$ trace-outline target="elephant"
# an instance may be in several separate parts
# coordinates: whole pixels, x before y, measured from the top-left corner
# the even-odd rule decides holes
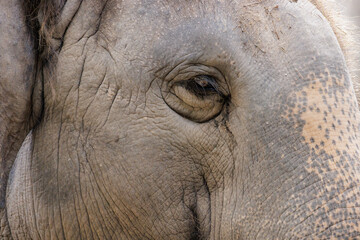
[[[360,186],[359,137],[360,117],[356,96],[358,92],[357,59],[360,50],[352,40],[355,33],[329,0],[195,0],[191,1],[139,0],[1,0],[0,17],[0,182],[0,239],[292,239],[360,239]]]

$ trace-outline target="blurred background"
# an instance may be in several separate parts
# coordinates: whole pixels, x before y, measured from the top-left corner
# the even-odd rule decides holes
[[[360,27],[360,0],[337,0],[341,6],[343,6],[345,13],[349,15],[351,19],[352,20],[356,22],[359,27]]]

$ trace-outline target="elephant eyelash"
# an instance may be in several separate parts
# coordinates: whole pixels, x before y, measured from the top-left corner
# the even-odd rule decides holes
[[[211,76],[207,75],[200,75],[193,77],[188,80],[183,81],[178,84],[182,86],[186,89],[195,95],[200,98],[204,98],[204,97],[216,94],[220,95],[221,97],[225,97],[225,96],[220,90],[219,84],[217,79]]]

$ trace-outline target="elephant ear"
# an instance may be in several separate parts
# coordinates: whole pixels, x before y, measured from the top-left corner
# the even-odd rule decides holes
[[[20,147],[31,127],[31,119],[34,113],[33,96],[36,71],[36,56],[35,45],[36,41],[31,33],[25,12],[25,6],[22,0],[0,0],[0,85],[0,239],[8,239],[9,235],[9,230],[7,225],[5,204],[6,188],[10,170]]]

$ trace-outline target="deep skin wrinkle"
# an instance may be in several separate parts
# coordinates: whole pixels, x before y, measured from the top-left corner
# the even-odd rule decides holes
[[[52,60],[41,69],[44,85],[44,110],[41,120],[27,137],[12,168],[7,191],[7,211],[12,237],[16,239],[215,239],[303,239],[355,238],[360,235],[359,216],[360,182],[358,132],[359,128],[357,103],[343,54],[331,26],[320,12],[306,0],[292,1],[183,1],[179,2],[98,0],[66,2],[59,22],[52,33],[55,37],[48,47],[57,51]],[[223,108],[213,118],[200,121],[206,114],[195,115],[199,121],[194,121],[190,112],[182,111],[182,101],[169,103],[165,97],[174,81],[187,81],[185,76],[214,75],[226,92]],[[179,92],[178,99],[192,95]]]

